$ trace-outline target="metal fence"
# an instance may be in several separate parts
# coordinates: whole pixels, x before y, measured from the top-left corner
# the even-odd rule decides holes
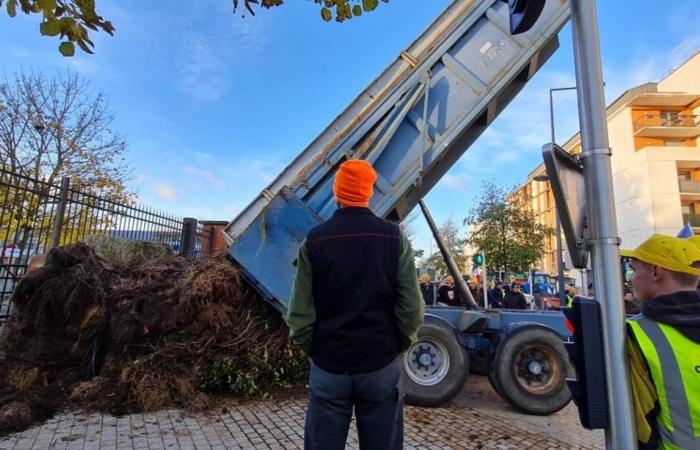
[[[10,298],[16,284],[22,277],[32,256],[48,252],[52,247],[78,242],[90,235],[103,235],[126,239],[167,243],[175,253],[198,257],[210,254],[213,240],[213,229],[204,227],[194,218],[183,218],[141,205],[130,203],[95,188],[72,187],[68,178],[62,179],[60,184],[53,184],[0,169],[0,247],[2,258],[0,270],[0,322],[10,314],[11,309]]]

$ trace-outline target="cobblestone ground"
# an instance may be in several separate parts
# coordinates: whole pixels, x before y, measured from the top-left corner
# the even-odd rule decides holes
[[[254,402],[243,404],[230,404],[205,414],[187,414],[178,410],[169,410],[151,414],[136,414],[120,417],[78,412],[67,412],[24,432],[6,436],[0,440],[0,449],[64,449],[73,450],[112,449],[143,449],[156,450],[176,448],[191,449],[294,449],[302,447],[305,399],[292,399],[279,402]],[[578,423],[575,407],[570,405],[562,411],[549,417],[530,416],[514,412],[492,391],[485,377],[472,376],[459,396],[450,404],[442,408],[406,407],[405,436],[405,449],[595,449],[604,447],[603,433],[583,430]],[[358,449],[357,437],[353,424],[347,448]]]

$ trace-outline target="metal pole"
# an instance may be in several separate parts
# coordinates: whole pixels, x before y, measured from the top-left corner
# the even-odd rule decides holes
[[[69,177],[63,177],[61,182],[58,206],[56,213],[51,243],[50,248],[54,248],[60,245],[63,223],[68,196],[69,184]]]
[[[485,252],[482,252],[482,259],[483,257],[482,266],[482,273],[483,295],[483,307],[488,309],[488,292],[487,273],[486,260],[485,256]]]
[[[596,299],[601,303],[603,336],[605,352],[607,391],[611,424],[606,433],[606,445],[608,449],[631,449],[637,447],[635,423],[632,405],[623,306],[620,296],[622,286],[619,270],[619,250],[611,168],[611,155],[608,139],[596,7],[595,0],[571,0],[571,8],[574,55],[578,92],[579,117],[582,141],[581,157],[584,165],[585,189],[588,201],[588,214],[591,237],[589,244],[592,256],[593,277],[596,288]]]
[[[561,227],[559,217],[555,207],[555,225],[556,235],[557,269],[558,273],[557,277],[558,283],[558,288],[560,303],[560,305],[565,305],[566,303],[565,287],[564,276],[564,265],[562,253]]]
[[[462,277],[457,264],[449,253],[443,241],[428,209],[421,199],[419,203],[424,216],[432,232],[436,242],[445,261],[447,266],[455,281],[455,287],[462,297],[466,299],[469,308],[472,309],[478,307],[466,283]]]
[[[556,252],[558,291],[561,306],[566,304],[564,273],[564,265],[562,252],[561,227],[557,208],[555,203],[555,219],[556,241]],[[571,87],[555,88],[549,89],[550,122],[551,142],[556,143],[555,132],[554,114],[553,99],[553,92],[573,90],[577,90],[576,86]]]

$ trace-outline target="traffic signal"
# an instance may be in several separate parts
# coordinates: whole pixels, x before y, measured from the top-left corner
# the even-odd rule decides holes
[[[510,25],[510,33],[514,35],[526,32],[534,25],[541,14],[545,4],[545,0],[507,0],[509,5]]]
[[[571,308],[561,308],[567,320],[566,325],[572,333],[574,341],[565,343],[576,372],[576,380],[566,379],[568,385],[578,409],[581,423],[584,427],[590,429],[607,428],[609,424],[608,408],[606,390],[604,351],[601,322],[600,307],[598,302],[588,297],[576,296]]]
[[[484,261],[484,257],[482,254],[478,253],[475,253],[473,257],[473,263],[475,266],[479,266],[483,265]]]

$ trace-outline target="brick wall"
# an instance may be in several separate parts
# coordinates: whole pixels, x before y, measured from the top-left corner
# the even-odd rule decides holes
[[[201,221],[199,222],[203,227],[203,231],[206,232],[211,231],[212,240],[211,245],[211,254],[215,254],[228,249],[228,245],[223,236],[223,232],[228,222],[224,221]]]

